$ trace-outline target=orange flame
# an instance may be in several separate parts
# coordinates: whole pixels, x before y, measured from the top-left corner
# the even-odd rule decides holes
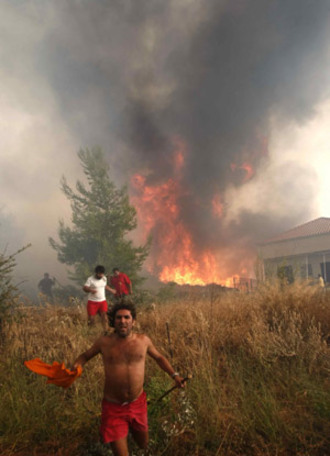
[[[212,200],[212,212],[215,217],[220,218],[221,218],[223,214],[224,206],[221,200],[221,196],[219,194],[215,194]]]
[[[235,163],[231,163],[230,166],[232,172],[234,172],[238,169],[244,170],[246,173],[243,179],[243,183],[244,183],[251,179],[255,173],[255,172],[251,164],[245,162],[239,166]]]
[[[251,178],[254,174],[254,171],[251,165],[247,163],[243,163],[240,168],[246,171],[246,176],[244,178],[244,182],[245,182],[251,179]]]
[[[181,137],[175,136],[172,142],[174,147],[174,167],[176,172],[178,172],[183,168],[185,156],[186,154],[186,146],[185,142],[180,138]]]
[[[201,252],[194,242],[188,227],[184,225],[180,217],[179,197],[187,196],[187,192],[183,190],[180,180],[180,171],[184,165],[184,161],[186,153],[186,146],[183,140],[175,137],[173,144],[175,148],[172,157],[175,178],[171,178],[156,185],[148,185],[146,177],[137,173],[131,178],[132,202],[137,211],[139,225],[143,226],[144,237],[151,233],[153,238],[153,245],[150,256],[147,261],[146,266],[151,273],[157,274],[160,280],[166,282],[172,281],[180,284],[203,285],[210,283],[227,284],[231,283],[231,279],[226,277],[225,271],[220,271],[219,264],[216,259],[216,254],[210,251]],[[220,195],[216,195],[211,202],[213,215],[219,218],[222,214],[223,206]]]

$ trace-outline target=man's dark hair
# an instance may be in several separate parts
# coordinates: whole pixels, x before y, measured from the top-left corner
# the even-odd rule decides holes
[[[105,267],[101,265],[97,265],[95,268],[95,273],[103,273],[104,275],[105,271]]]
[[[116,303],[113,307],[109,312],[108,314],[109,318],[109,323],[111,327],[114,327],[115,318],[116,314],[119,310],[127,310],[131,313],[133,320],[136,320],[136,309],[134,304],[130,301],[119,301],[121,302]]]
[[[119,268],[118,267],[114,267],[112,271],[114,274],[117,270],[119,273]]]

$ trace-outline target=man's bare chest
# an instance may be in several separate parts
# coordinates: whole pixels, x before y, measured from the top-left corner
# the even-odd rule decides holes
[[[128,365],[144,362],[146,357],[146,348],[140,343],[124,343],[122,344],[117,344],[104,347],[104,350],[102,352],[104,361],[108,366],[108,364],[117,365],[123,364]]]

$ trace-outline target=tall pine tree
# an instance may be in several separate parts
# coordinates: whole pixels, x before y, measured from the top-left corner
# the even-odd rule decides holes
[[[75,191],[69,186],[64,176],[61,181],[61,189],[70,201],[72,212],[72,227],[65,225],[64,221],[60,220],[58,233],[61,243],[56,242],[53,238],[49,238],[50,245],[57,251],[59,261],[66,264],[73,266],[75,272],[70,274],[72,279],[81,284],[91,272],[98,263],[104,265],[108,271],[117,266],[129,276],[135,285],[142,280],[138,274],[148,254],[150,246],[150,240],[144,245],[135,247],[132,242],[125,237],[128,233],[137,227],[136,209],[130,204],[126,186],[118,190],[109,177],[109,170],[103,151],[96,147],[91,150],[80,150],[78,153],[88,185],[77,180]]]

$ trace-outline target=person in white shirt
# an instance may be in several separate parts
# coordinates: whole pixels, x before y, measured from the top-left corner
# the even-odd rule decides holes
[[[107,284],[107,279],[105,275],[105,269],[103,265],[99,265],[95,267],[94,274],[87,279],[83,287],[83,291],[88,292],[87,312],[88,316],[88,325],[95,325],[95,318],[96,314],[100,315],[104,331],[107,331],[109,327],[107,315],[108,307],[105,294],[105,290],[107,290],[114,294],[116,293],[116,289],[110,288]]]
[[[319,288],[323,290],[325,287],[325,283],[323,278],[321,274],[318,274],[318,282]]]

